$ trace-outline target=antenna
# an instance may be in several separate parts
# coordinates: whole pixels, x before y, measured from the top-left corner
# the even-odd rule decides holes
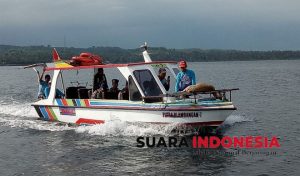
[[[146,52],[148,48],[147,43],[148,42],[144,42],[144,44],[139,47],[142,48],[143,48]]]
[[[151,59],[147,50],[148,50],[147,42],[144,43],[144,44],[139,47],[144,49],[144,50],[142,54],[143,54],[144,61],[147,62],[152,62],[152,59]]]
[[[64,45],[64,49],[63,49],[65,53],[66,43],[66,35],[64,35],[63,40]]]

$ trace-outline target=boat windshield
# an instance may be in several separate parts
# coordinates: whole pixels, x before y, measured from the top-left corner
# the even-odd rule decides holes
[[[176,76],[177,74],[178,76],[179,71],[180,72],[178,68],[173,68],[173,70]]]
[[[145,69],[141,70],[135,70],[133,73],[144,94],[146,96],[158,96],[163,93],[162,92],[154,77],[150,71],[151,70]]]

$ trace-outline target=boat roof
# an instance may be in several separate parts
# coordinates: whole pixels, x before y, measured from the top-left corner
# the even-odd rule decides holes
[[[86,69],[103,68],[112,68],[123,67],[136,66],[141,65],[164,64],[177,64],[177,62],[175,61],[154,61],[150,62],[140,62],[136,63],[118,64],[107,64],[99,65],[81,66],[70,66],[70,65],[67,67],[55,67],[57,66],[51,67],[47,67],[46,66],[45,71],[60,70],[75,70]]]

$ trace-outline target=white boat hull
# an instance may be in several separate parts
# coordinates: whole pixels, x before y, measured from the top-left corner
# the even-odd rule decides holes
[[[161,124],[170,124],[175,123],[180,125],[203,126],[218,126],[223,123],[228,116],[235,110],[234,106],[227,103],[226,105],[205,107],[201,106],[165,106],[160,104],[139,106],[131,104],[125,106],[124,104],[115,105],[110,102],[109,106],[107,105],[108,101],[104,106],[99,100],[95,102],[91,101],[87,102],[90,106],[75,106],[75,100],[73,106],[66,106],[72,103],[70,100],[68,104],[63,104],[57,103],[53,105],[49,105],[33,104],[38,114],[43,120],[54,121],[58,121],[77,124],[92,124],[105,123],[106,121],[119,120],[129,122],[137,122]]]

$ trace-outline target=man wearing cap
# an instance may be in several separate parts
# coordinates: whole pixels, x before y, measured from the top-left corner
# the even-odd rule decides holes
[[[167,92],[168,91],[170,87],[170,77],[169,75],[167,79],[165,78],[166,76],[166,69],[164,68],[160,68],[159,71],[158,77],[165,88]]]
[[[185,88],[191,85],[195,85],[196,83],[195,73],[191,70],[187,69],[187,65],[186,61],[180,61],[179,63],[179,67],[181,71],[178,73],[176,79],[175,92],[183,91]]]

